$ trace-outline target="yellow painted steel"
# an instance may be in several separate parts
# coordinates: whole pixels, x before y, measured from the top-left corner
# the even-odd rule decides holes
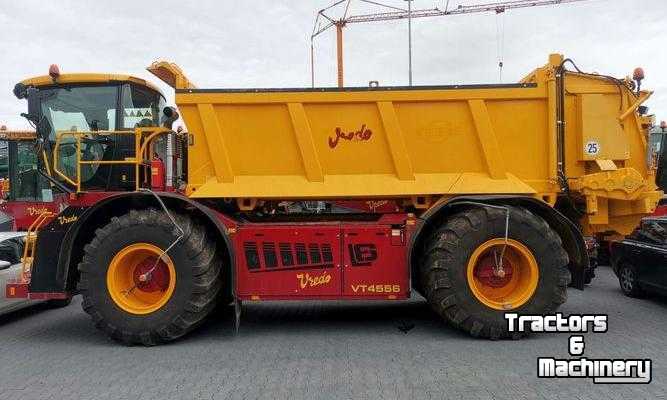
[[[113,82],[130,82],[149,87],[161,94],[161,91],[158,87],[143,79],[128,75],[93,73],[67,73],[60,75],[55,79],[48,75],[35,77],[24,80],[21,83],[27,86],[43,87],[46,86],[68,84],[83,84],[87,83],[96,84],[105,84]]]
[[[111,298],[118,307],[127,312],[133,314],[144,315],[157,311],[167,303],[173,294],[176,283],[176,271],[172,259],[158,247],[148,243],[136,243],[124,248],[115,255],[108,267],[106,277],[107,289]],[[168,276],[168,284],[165,290],[145,291],[135,282],[135,269],[147,260],[159,260],[158,267],[164,268]]]
[[[533,254],[526,246],[519,242],[511,239],[497,238],[488,241],[479,246],[469,258],[466,270],[466,275],[469,287],[474,296],[483,304],[494,309],[507,311],[519,308],[530,300],[536,289],[539,281],[539,269],[538,264]],[[501,258],[512,266],[511,277],[504,285],[496,287],[484,284],[476,275],[476,269],[484,258],[488,256]]]
[[[290,91],[249,91],[195,90],[179,69],[170,69],[168,81],[177,89],[176,102],[190,133],[187,195],[197,198],[277,199],[388,198],[414,199],[424,195],[434,199],[467,194],[501,194],[534,196],[553,205],[557,197],[564,194],[558,179],[557,97],[556,72],[563,59],[561,55],[551,55],[546,65],[531,72],[517,85],[378,90]],[[661,195],[654,183],[655,168],[647,163],[646,131],[637,109],[651,92],[634,93],[627,85],[599,76],[569,72],[565,81],[564,113],[566,123],[563,147],[566,154],[563,166],[573,199],[589,206],[582,222],[586,232],[606,232],[629,233],[642,215],[652,212]]]

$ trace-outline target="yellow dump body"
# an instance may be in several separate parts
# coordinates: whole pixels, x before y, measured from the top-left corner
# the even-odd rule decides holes
[[[176,103],[191,135],[188,156],[188,196],[199,198],[276,199],[405,198],[424,208],[438,199],[465,194],[510,194],[534,196],[553,205],[564,191],[563,180],[559,183],[558,103],[556,73],[563,57],[552,54],[547,65],[532,72],[518,84],[433,87],[324,90],[233,90],[177,88]],[[637,113],[637,108],[650,92],[635,93],[626,85],[598,76],[568,73],[565,80],[564,113],[563,169],[571,197],[585,204],[584,227],[591,232],[613,231],[627,234],[637,222],[639,215],[651,213],[660,195],[654,183],[654,171],[648,160],[646,127],[650,121]]]

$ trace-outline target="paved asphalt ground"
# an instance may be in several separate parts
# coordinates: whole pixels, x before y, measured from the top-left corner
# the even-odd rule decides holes
[[[0,319],[0,399],[279,399],[409,399],[620,399],[667,398],[667,298],[636,300],[623,297],[610,269],[603,266],[592,286],[584,292],[571,289],[569,301],[561,310],[565,313],[608,313],[609,331],[603,334],[587,334],[585,356],[589,358],[653,358],[653,382],[648,385],[594,385],[590,380],[580,379],[557,380],[536,378],[536,356],[567,356],[567,334],[541,334],[519,341],[492,341],[473,339],[450,328],[435,317],[421,298],[404,303],[262,303],[245,305],[240,334],[235,335],[229,318],[214,320],[184,339],[172,344],[151,348],[123,346],[110,341],[93,327],[87,315],[81,310],[79,297],[66,309],[46,310],[38,306]],[[403,333],[397,326],[415,325],[408,333]]]

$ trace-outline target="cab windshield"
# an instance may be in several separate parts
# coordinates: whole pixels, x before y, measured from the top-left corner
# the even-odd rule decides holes
[[[59,132],[85,132],[90,133],[81,138],[81,159],[85,161],[118,160],[133,156],[134,144],[133,136],[125,134],[101,134],[110,131],[131,131],[136,127],[159,126],[160,112],[164,107],[165,99],[160,93],[147,87],[129,83],[107,85],[82,85],[41,89],[41,114],[43,121],[41,136],[47,138],[53,147]],[[80,180],[90,188],[102,188],[110,190],[109,183],[119,175],[128,186],[134,183],[132,171],[126,166],[107,166],[103,167],[99,164],[85,164],[80,171]],[[65,134],[61,137],[58,158],[55,162],[59,171],[74,181],[76,180],[77,168],[76,140],[74,136]]]
[[[49,122],[50,128],[49,139],[55,142],[55,131],[105,131],[130,130],[138,126],[159,126],[160,110],[164,108],[165,101],[162,95],[151,89],[131,84],[107,86],[82,86],[62,87],[40,90],[44,94],[41,108],[42,116]],[[123,112],[118,112],[119,107]]]

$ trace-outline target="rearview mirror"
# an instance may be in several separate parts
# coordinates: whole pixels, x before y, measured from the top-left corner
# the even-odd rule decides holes
[[[11,265],[11,263],[7,261],[1,260],[0,261],[0,270],[3,270],[9,268]]]

